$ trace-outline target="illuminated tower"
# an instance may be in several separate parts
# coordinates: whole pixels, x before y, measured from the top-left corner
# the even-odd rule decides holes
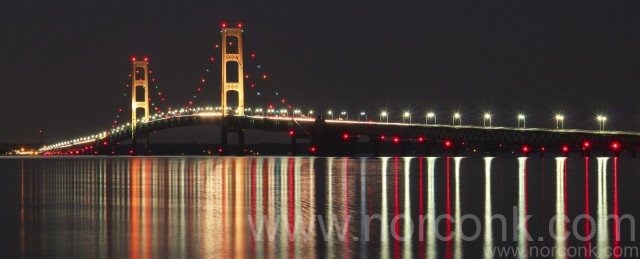
[[[136,58],[132,58],[133,69],[132,74],[132,89],[132,109],[131,124],[132,138],[135,139],[136,135],[137,120],[140,119],[141,122],[148,122],[149,116],[149,107],[148,84],[148,59],[144,57],[144,61],[136,61]],[[144,110],[144,117],[138,119],[138,112],[139,108]]]
[[[223,115],[235,114],[234,111],[228,111],[228,92],[236,92],[238,97],[237,110],[237,115],[244,116],[244,85],[242,37],[242,32],[241,25],[238,25],[238,28],[226,28],[226,24],[223,24],[222,32],[222,66],[222,84],[221,104],[223,112]]]

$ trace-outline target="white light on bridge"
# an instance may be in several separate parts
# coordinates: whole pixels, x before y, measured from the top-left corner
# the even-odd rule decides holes
[[[556,114],[555,118],[556,120],[556,129],[561,129],[565,128],[563,126],[564,119],[565,117],[561,114]]]
[[[490,113],[485,113],[484,115],[483,124],[485,128],[487,125],[486,123],[488,119],[489,125],[487,126],[491,127],[492,125],[492,120],[491,120],[492,118]]]
[[[599,115],[598,114],[597,119],[599,123],[599,127],[600,131],[604,131],[605,127],[605,122],[607,121],[607,117],[603,115]]]
[[[380,114],[380,122],[382,122],[382,118],[386,118],[386,122],[388,123],[388,113],[386,111],[382,111]]]

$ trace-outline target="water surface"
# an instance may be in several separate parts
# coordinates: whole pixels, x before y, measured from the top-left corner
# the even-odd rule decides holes
[[[526,253],[502,255],[503,258],[540,256],[608,258],[607,249],[632,251],[638,245],[632,239],[636,229],[631,220],[640,215],[637,199],[640,195],[639,160],[628,158],[448,157],[330,158],[295,157],[84,157],[61,158],[0,159],[2,198],[4,206],[2,237],[18,257],[176,258],[193,257],[215,258],[230,257],[291,257],[478,258],[501,257],[490,252],[496,249],[519,249]],[[607,217],[623,217],[620,226]],[[597,252],[579,256],[582,250]],[[566,240],[561,234],[569,232]]]

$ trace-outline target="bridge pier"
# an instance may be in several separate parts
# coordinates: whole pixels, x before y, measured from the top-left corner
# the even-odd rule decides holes
[[[297,139],[295,135],[297,134],[293,133],[290,138],[290,150],[291,156],[296,156],[297,154]]]
[[[371,143],[372,153],[371,155],[374,157],[379,157],[380,155],[380,145],[382,141],[382,137],[370,137],[370,138],[369,142]]]
[[[432,156],[432,151],[433,143],[434,142],[425,140],[423,143],[424,152],[424,156]]]
[[[149,133],[145,131],[145,132],[138,134],[134,135],[132,139],[131,149],[130,154],[134,156],[138,154],[137,149],[137,140],[140,138],[144,139],[143,140],[143,150],[142,155],[147,156],[151,154]]]
[[[399,142],[401,151],[400,154],[400,156],[407,156],[407,148],[410,142],[411,141],[405,140],[403,140]]]
[[[229,115],[223,118],[221,122],[221,140],[219,152],[221,156],[225,156],[229,155],[228,146],[228,133],[237,133],[238,137],[238,147],[237,156],[245,156],[245,137],[244,130],[234,122],[234,117]]]

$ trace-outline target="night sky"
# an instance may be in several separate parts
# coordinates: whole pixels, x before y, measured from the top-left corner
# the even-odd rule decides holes
[[[0,103],[3,119],[0,123],[0,143],[38,142],[38,129],[44,129],[46,142],[53,142],[89,134],[110,127],[117,110],[128,99],[121,94],[131,69],[130,56],[148,56],[159,85],[172,106],[183,106],[198,86],[219,38],[221,23],[243,23],[246,36],[269,78],[256,86],[263,95],[255,97],[256,90],[247,90],[247,105],[274,103],[281,97],[297,107],[349,111],[351,118],[364,109],[372,116],[384,108],[398,118],[403,110],[412,110],[414,120],[423,121],[425,111],[434,109],[441,123],[450,123],[452,110],[460,110],[464,124],[482,125],[482,112],[491,111],[494,125],[515,126],[515,113],[526,113],[528,127],[555,127],[553,114],[561,110],[566,117],[565,128],[597,129],[595,114],[602,112],[608,115],[607,129],[640,130],[640,26],[639,3],[601,2],[595,4],[567,1],[483,1],[438,3],[387,1],[184,1],[0,1]],[[199,127],[159,133],[156,139],[169,142],[218,142],[219,134],[213,129]],[[219,72],[207,76],[209,89],[197,98],[199,102],[217,105],[219,98]],[[271,135],[254,134],[248,142],[266,141]],[[122,120],[130,118],[127,109]]]

